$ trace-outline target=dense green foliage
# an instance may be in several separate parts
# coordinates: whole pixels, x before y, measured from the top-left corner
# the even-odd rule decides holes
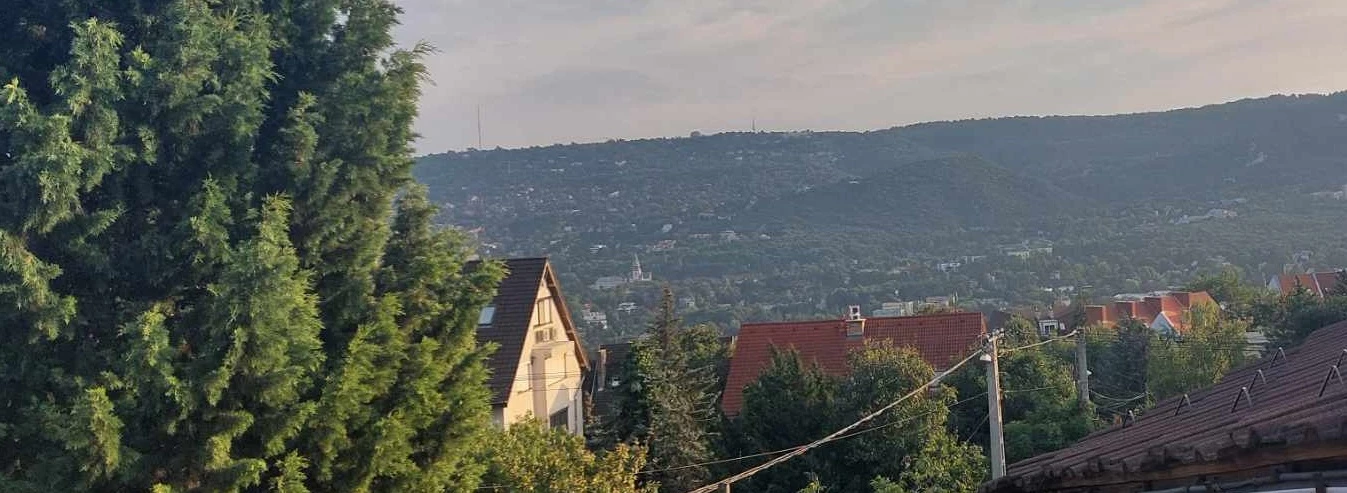
[[[1210,304],[1196,306],[1186,314],[1182,334],[1162,334],[1134,319],[1123,320],[1115,327],[1086,327],[1090,361],[1092,399],[1098,406],[1100,418],[1117,422],[1129,413],[1143,410],[1162,400],[1215,384],[1230,371],[1244,364],[1258,354],[1260,348],[1248,342],[1247,335],[1251,329],[1251,319],[1235,316],[1248,310],[1224,311]]]
[[[0,17],[0,320],[0,439],[0,491],[472,491],[484,467],[473,456],[489,423],[483,351],[475,345],[476,313],[490,298],[501,273],[494,265],[462,274],[469,251],[459,236],[432,228],[435,211],[420,190],[411,190],[393,211],[394,196],[410,181],[410,149],[423,50],[397,50],[389,34],[399,10],[383,0],[274,2],[184,0],[115,1],[11,2]]]
[[[934,376],[931,368],[911,349],[876,343],[849,355],[850,374],[845,377],[832,377],[801,361],[797,352],[778,352],[760,378],[745,389],[745,403],[740,415],[730,422],[727,440],[731,451],[746,454],[788,449],[808,443],[858,419],[926,384]],[[742,487],[750,491],[775,492],[796,492],[817,480],[827,491],[870,492],[870,480],[877,477],[895,478],[910,491],[929,491],[934,484],[962,491],[981,482],[986,472],[985,459],[976,447],[963,444],[944,426],[954,394],[947,391],[936,396],[918,395],[878,417],[854,436],[824,445],[800,457],[767,470],[745,480]]]
[[[957,294],[969,307],[1046,306],[1091,286],[1097,295],[1165,289],[1186,284],[1199,275],[1237,269],[1257,285],[1276,273],[1347,266],[1347,242],[1328,234],[1347,221],[1347,201],[1331,198],[1347,181],[1339,115],[1347,113],[1347,93],[1324,96],[1273,97],[1170,112],[1102,117],[1009,118],[924,124],[871,132],[732,133],[685,139],[658,139],[439,154],[421,158],[415,173],[431,186],[433,200],[448,205],[443,221],[481,230],[478,238],[493,252],[554,255],[573,300],[609,313],[611,330],[587,332],[587,340],[607,342],[639,334],[657,305],[660,291],[650,283],[608,291],[584,289],[599,277],[623,274],[637,252],[650,272],[696,304],[681,310],[690,322],[710,321],[732,330],[740,321],[835,316],[852,303],[875,309],[880,302]],[[1025,259],[1007,254],[1028,246],[1052,247]],[[635,314],[614,311],[624,301],[641,306]],[[937,268],[952,261],[964,264],[954,269]]]
[[[1245,334],[1249,331],[1249,322],[1224,315],[1216,306],[1207,304],[1195,306],[1188,314],[1182,337],[1156,337],[1156,341],[1150,347],[1147,375],[1147,391],[1158,401],[1194,390],[1214,385],[1228,372],[1240,366],[1248,359],[1251,349],[1247,343]]]
[[[646,465],[646,454],[643,448],[620,444],[608,451],[592,452],[585,448],[584,438],[556,430],[546,430],[538,421],[523,421],[513,425],[506,430],[491,432],[477,459],[488,465],[483,486],[477,489],[511,493],[654,493],[654,486],[639,486],[637,473]]]
[[[1260,328],[1264,329],[1271,343],[1276,346],[1287,347],[1295,345],[1302,341],[1313,331],[1328,325],[1347,319],[1347,293],[1338,294],[1323,298],[1302,288],[1286,296],[1264,299],[1253,307],[1254,323]]]
[[[1093,409],[1081,411],[1075,386],[1073,341],[1064,341],[1022,350],[1012,350],[1041,342],[1035,327],[1027,320],[1016,316],[1007,325],[1005,334],[1000,342],[1001,354],[999,359],[1002,391],[1002,414],[1007,461],[1013,462],[1065,447],[1088,434],[1094,427]],[[969,365],[952,376],[950,384],[955,388],[962,405],[951,408],[950,427],[954,433],[986,448],[988,444],[986,368],[980,365]]]
[[[1124,414],[1128,411],[1147,408],[1156,401],[1149,391],[1147,378],[1151,347],[1158,339],[1153,329],[1135,319],[1127,319],[1118,323],[1116,327],[1085,327],[1089,360],[1091,400],[1097,404],[1100,416],[1110,421]]]
[[[713,425],[719,421],[718,395],[724,384],[723,374],[728,358],[728,350],[721,341],[719,331],[709,326],[683,327],[675,316],[673,293],[666,288],[660,307],[659,315],[651,325],[646,336],[633,342],[621,376],[614,409],[603,410],[608,420],[592,431],[604,438],[599,443],[642,443],[648,447],[651,469],[658,471],[645,476],[644,481],[659,483],[661,491],[680,492],[696,488],[710,479],[710,470],[703,464],[713,459],[717,431]]]

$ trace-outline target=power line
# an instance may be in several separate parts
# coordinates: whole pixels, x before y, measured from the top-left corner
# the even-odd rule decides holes
[[[1078,330],[1074,330],[1069,333],[1058,337],[1018,347],[1000,350],[1000,353],[1005,354],[1020,350],[1028,349],[1045,345],[1054,342],[1074,337],[1077,334]]]
[[[1091,389],[1091,394],[1097,397],[1112,401],[1125,403],[1135,401],[1146,397],[1146,394],[1143,393],[1131,398],[1124,399],[1112,397],[1105,395]]]
[[[1055,389],[1058,387],[1050,386],[1044,386],[1035,388],[1018,390],[1003,390],[1002,393],[1007,394],[1024,393]]]
[[[701,463],[653,470],[645,470],[637,472],[637,474],[649,474],[734,462],[760,457],[780,454],[796,450],[808,444],[804,444],[784,449]],[[833,441],[840,440],[910,422],[914,420],[948,411],[958,406],[986,396],[986,391],[951,404],[945,410],[935,410],[915,416],[903,420],[876,426],[837,437]]]
[[[972,439],[978,432],[982,430],[983,424],[987,423],[990,417],[990,412],[984,414],[984,417],[980,420],[978,425],[975,426],[969,434],[963,441],[964,445],[965,444],[969,443]]]
[[[920,386],[897,400],[865,416],[853,423],[831,434],[813,442],[795,449],[758,466],[708,485],[693,490],[688,493],[707,493],[714,490],[717,486],[736,482],[782,462],[801,455],[811,449],[834,440],[882,414],[926,390],[929,386],[939,382],[943,376],[951,373],[984,352],[980,349],[973,352],[941,374],[937,375],[924,385]]]

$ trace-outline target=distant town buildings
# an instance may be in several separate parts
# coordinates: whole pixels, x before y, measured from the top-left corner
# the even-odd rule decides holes
[[[654,252],[661,252],[668,251],[674,249],[677,243],[677,240],[669,239],[665,239],[667,240],[662,240],[649,247],[649,251]]]
[[[999,245],[998,249],[1002,255],[1019,258],[1027,258],[1037,255],[1051,255],[1053,252],[1053,242],[1043,239],[1035,239],[1033,240],[1027,240],[1017,244]]]
[[[581,311],[582,319],[586,326],[605,331],[609,329],[607,316],[604,312],[592,310],[591,305],[586,304]]]
[[[1180,225],[1211,219],[1225,219],[1238,217],[1238,213],[1232,210],[1224,209],[1210,209],[1206,214],[1198,216],[1183,215],[1182,217],[1172,220],[1173,224]]]
[[[1337,200],[1347,200],[1347,185],[1343,185],[1341,189],[1336,191],[1316,192],[1311,194],[1313,197],[1326,198]]]
[[[1113,326],[1126,319],[1133,319],[1143,322],[1158,332],[1174,335],[1181,334],[1187,324],[1188,315],[1193,307],[1202,304],[1217,304],[1206,292],[1161,291],[1140,295],[1117,295],[1111,303],[1100,305],[1087,305],[1085,309],[1087,325]]]
[[[949,308],[957,305],[957,297],[951,296],[936,296],[928,297],[918,301],[896,301],[882,302],[880,308],[871,311],[872,317],[900,317],[916,315],[924,309],[937,308]]]
[[[916,303],[911,301],[898,301],[894,302],[883,302],[880,308],[872,311],[872,317],[893,317],[910,316],[916,314]]]
[[[607,276],[598,278],[592,286],[595,289],[602,290],[611,289],[628,284],[642,282],[648,282],[652,280],[652,274],[643,271],[638,256],[634,255],[631,270],[626,276]]]
[[[949,295],[947,296],[932,296],[924,298],[923,302],[916,308],[919,310],[928,307],[943,308],[957,306],[957,296],[953,295]]]

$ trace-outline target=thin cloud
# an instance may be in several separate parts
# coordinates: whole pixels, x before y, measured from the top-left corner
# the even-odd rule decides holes
[[[1318,92],[1347,89],[1347,30],[1347,3],[1336,0],[1165,0],[1080,2],[1072,0],[865,0],[625,1],[603,0],[404,0],[407,15],[398,37],[405,43],[428,39],[442,51],[427,62],[436,83],[423,97],[419,149],[430,152],[476,145],[475,107],[483,107],[485,145],[520,146],[744,129],[755,115],[761,128],[867,129],[928,120],[1020,114],[1112,113],[1197,105],[1278,92]]]

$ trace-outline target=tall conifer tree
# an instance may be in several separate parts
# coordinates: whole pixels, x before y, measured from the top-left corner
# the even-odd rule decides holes
[[[11,4],[0,17],[0,390],[0,491],[464,491],[474,489],[483,470],[471,457],[489,420],[483,354],[475,342],[475,313],[489,300],[502,272],[493,265],[465,274],[466,249],[460,238],[430,227],[434,211],[419,189],[406,193],[395,215],[392,199],[410,182],[411,140],[425,48],[398,49],[390,36],[400,11],[388,0],[73,0]]]

